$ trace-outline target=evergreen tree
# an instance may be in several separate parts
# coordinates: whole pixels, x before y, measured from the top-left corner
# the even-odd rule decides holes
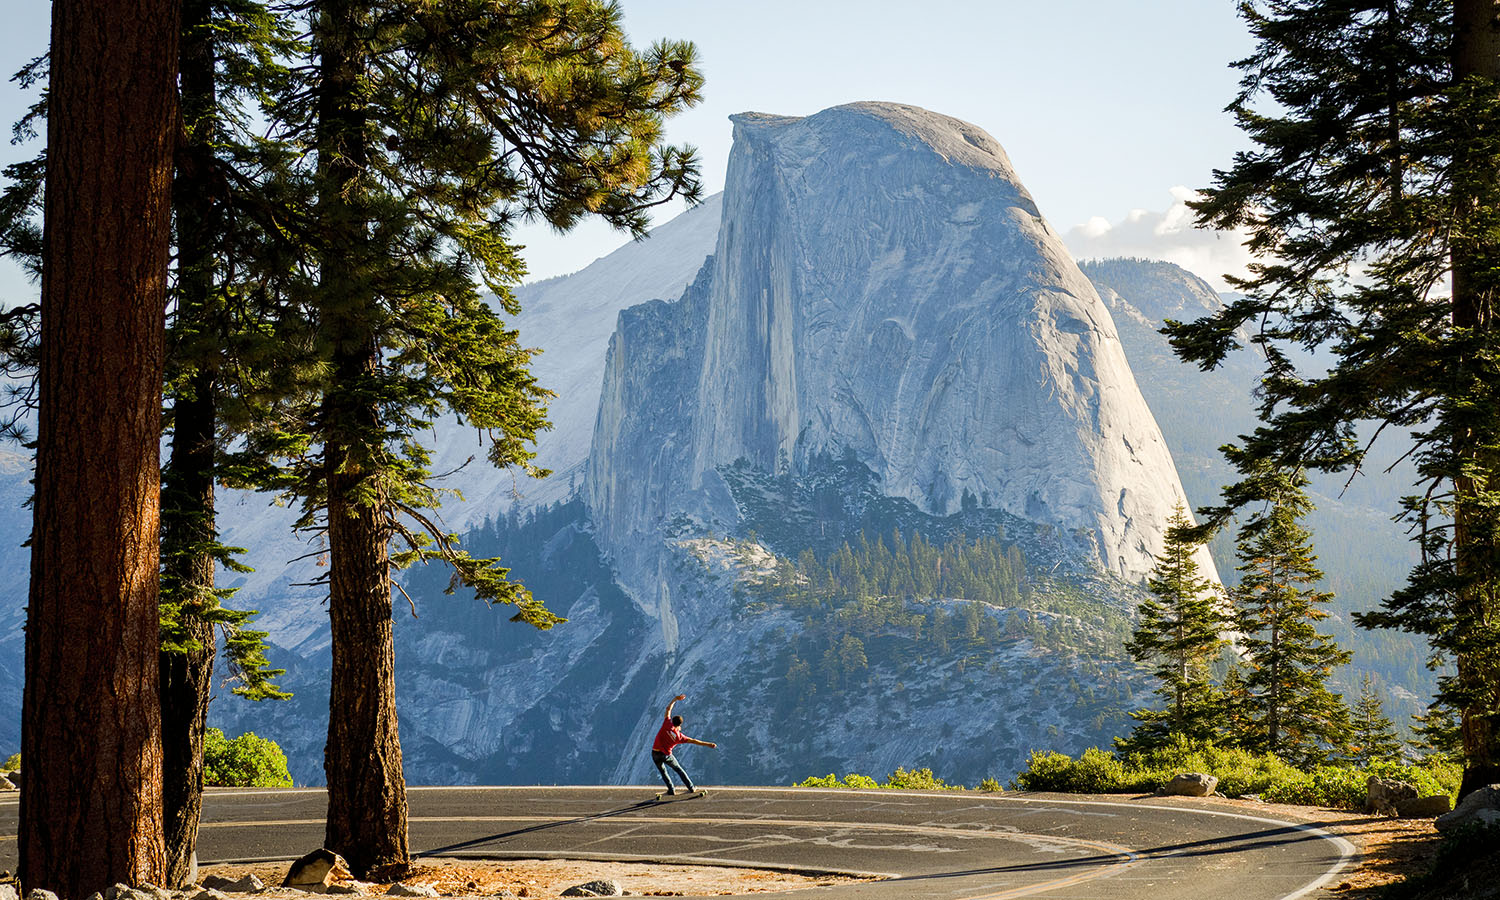
[[[86,897],[115,883],[161,883],[164,868],[160,715],[157,688],[159,453],[172,164],[177,132],[178,5],[170,0],[122,0],[110,3],[56,0],[53,6],[39,352],[39,413],[36,450],[22,725],[23,772],[18,847],[22,892],[42,888],[68,898]]]
[[[1457,716],[1450,709],[1435,703],[1429,707],[1426,713],[1413,716],[1415,739],[1411,746],[1425,757],[1457,762],[1462,760],[1462,739]]]
[[[1194,554],[1198,547],[1191,535],[1192,523],[1180,503],[1169,520],[1165,546],[1147,583],[1151,596],[1140,605],[1138,624],[1125,648],[1137,662],[1148,666],[1159,684],[1156,693],[1164,702],[1164,709],[1140,709],[1130,714],[1139,723],[1130,735],[1115,742],[1124,751],[1144,750],[1166,745],[1175,736],[1207,742],[1216,737],[1222,713],[1221,694],[1212,682],[1211,665],[1227,642],[1221,635],[1228,625],[1215,584],[1201,576]]]
[[[1254,466],[1357,472],[1366,451],[1355,428],[1367,419],[1380,423],[1380,438],[1403,433],[1421,480],[1402,508],[1422,555],[1405,585],[1359,623],[1423,633],[1455,669],[1439,679],[1441,700],[1461,713],[1466,768],[1461,793],[1500,780],[1500,498],[1500,404],[1493,402],[1500,374],[1500,147],[1500,57],[1500,0],[1264,0],[1240,4],[1259,45],[1240,63],[1242,91],[1230,109],[1258,147],[1238,155],[1196,206],[1200,225],[1250,229],[1257,262],[1236,286],[1246,294],[1209,318],[1166,327],[1180,356],[1209,368],[1221,363],[1246,327],[1267,361],[1259,413],[1264,424],[1244,440],[1242,460]],[[1299,372],[1293,351],[1331,350],[1334,365]],[[1253,499],[1231,489],[1210,526]]]
[[[559,621],[491,559],[472,559],[428,512],[441,498],[428,479],[428,451],[416,440],[436,416],[452,412],[490,438],[489,462],[534,472],[529,446],[544,423],[545,392],[528,372],[529,353],[479,292],[491,288],[501,311],[518,313],[511,289],[525,271],[508,231],[518,217],[540,218],[562,230],[591,214],[640,236],[650,208],[680,195],[695,200],[700,189],[692,153],[662,144],[663,119],[697,100],[700,81],[690,43],[661,43],[640,54],[623,37],[618,6],[598,0],[451,0],[442,4],[324,0],[309,9],[314,63],[275,108],[281,139],[310,146],[307,282],[301,299],[315,328],[316,371],[298,402],[283,405],[250,440],[254,454],[280,454],[289,461],[273,482],[302,502],[301,527],[318,530],[327,540],[332,657],[329,735],[325,753],[329,798],[326,846],[345,856],[356,875],[398,875],[409,868],[405,794],[394,695],[392,569],[435,558],[453,566],[456,580],[490,602],[515,605],[518,619],[544,629]]]
[[[1347,664],[1353,654],[1339,649],[1332,639],[1316,630],[1316,623],[1328,616],[1322,608],[1334,595],[1315,589],[1323,576],[1311,551],[1310,535],[1299,522],[1311,508],[1305,492],[1307,478],[1301,473],[1262,468],[1254,485],[1266,505],[1241,527],[1236,540],[1241,581],[1232,593],[1245,661],[1249,669],[1246,681],[1252,707],[1250,736],[1240,744],[1306,765],[1323,760],[1329,748],[1341,744],[1347,724],[1347,710],[1341,697],[1327,689],[1327,681],[1335,668]]]
[[[1362,678],[1360,696],[1350,715],[1348,757],[1359,766],[1369,766],[1373,761],[1399,759],[1403,745],[1395,733],[1392,720],[1385,716],[1382,702],[1368,674]]]

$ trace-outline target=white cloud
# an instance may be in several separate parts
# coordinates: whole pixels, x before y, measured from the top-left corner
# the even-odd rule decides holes
[[[1085,223],[1069,229],[1064,235],[1065,243],[1076,258],[1139,257],[1163,260],[1174,263],[1203,278],[1219,290],[1228,290],[1224,274],[1245,276],[1251,256],[1244,246],[1245,233],[1202,230],[1193,227],[1194,212],[1186,205],[1197,193],[1182,186],[1174,186],[1169,190],[1174,202],[1162,212],[1134,209],[1115,224],[1103,216],[1094,216]]]

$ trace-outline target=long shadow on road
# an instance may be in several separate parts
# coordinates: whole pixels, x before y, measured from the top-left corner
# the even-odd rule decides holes
[[[1131,850],[1132,854],[1139,860],[1198,857],[1233,853],[1324,839],[1321,835],[1296,827],[1279,827],[1221,838],[1214,838]],[[902,881],[914,881],[1009,873],[1065,870],[1105,865],[1118,862],[1127,857],[1122,853],[1090,855],[1071,859],[906,876]]]
[[[523,828],[499,833],[416,853],[415,857],[428,857],[470,848],[505,839],[565,826],[584,823],[622,815],[648,807],[659,805],[657,801],[645,800],[627,806],[598,813],[544,823]]]

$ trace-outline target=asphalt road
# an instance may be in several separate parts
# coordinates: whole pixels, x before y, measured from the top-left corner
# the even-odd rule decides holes
[[[601,859],[757,866],[809,872],[863,873],[890,876],[888,881],[809,889],[822,898],[997,900],[1036,896],[1075,900],[1288,900],[1312,894],[1351,861],[1355,850],[1345,841],[1307,825],[1165,801],[1081,800],[1053,795],[829,791],[808,789],[720,788],[701,798],[653,802],[654,789],[641,787],[411,788],[410,827],[413,854],[448,857]],[[326,800],[319,789],[209,791],[198,853],[204,862],[292,859],[321,845]],[[0,799],[0,867],[15,870],[17,804]]]

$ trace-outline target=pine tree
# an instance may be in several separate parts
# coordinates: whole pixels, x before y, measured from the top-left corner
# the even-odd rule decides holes
[[[1359,623],[1427,635],[1438,659],[1451,659],[1454,671],[1439,678],[1441,700],[1461,713],[1465,760],[1462,794],[1500,778],[1500,576],[1500,405],[1493,401],[1500,375],[1500,177],[1500,0],[1271,0],[1240,5],[1259,45],[1240,63],[1242,91],[1230,109],[1258,147],[1238,155],[1196,206],[1200,225],[1251,230],[1250,248],[1260,259],[1237,285],[1246,295],[1195,324],[1167,323],[1178,354],[1207,368],[1220,364],[1246,326],[1266,359],[1259,427],[1242,445],[1248,463],[1326,471],[1358,470],[1367,449],[1356,428],[1368,419],[1380,423],[1380,440],[1403,434],[1421,481],[1401,506],[1422,555],[1407,583]],[[1333,366],[1299,373],[1293,351],[1331,350]],[[1254,500],[1231,491],[1210,525],[1227,520],[1234,507]]]
[[[157,691],[159,452],[172,163],[176,134],[178,4],[164,0],[124,0],[108,4],[55,0],[53,8],[39,356],[39,408],[22,726],[23,773],[18,848],[23,892],[40,887],[71,899],[117,884],[161,883],[164,868],[160,712]]]
[[[1425,757],[1457,762],[1462,760],[1462,739],[1457,716],[1450,710],[1438,704],[1432,704],[1425,713],[1413,715],[1415,739],[1411,746]]]
[[[1115,741],[1122,750],[1143,750],[1163,746],[1177,736],[1196,741],[1213,741],[1221,714],[1221,696],[1212,679],[1211,666],[1227,642],[1221,635],[1228,625],[1215,585],[1201,575],[1194,555],[1198,547],[1190,535],[1193,524],[1180,504],[1169,519],[1165,546],[1147,583],[1151,596],[1140,605],[1138,623],[1126,648],[1137,662],[1148,666],[1159,685],[1155,692],[1164,702],[1164,709],[1140,709],[1130,714],[1139,723],[1129,736]]]
[[[1348,758],[1363,768],[1376,761],[1399,759],[1403,745],[1395,733],[1392,720],[1385,716],[1382,701],[1368,674],[1362,678],[1360,696],[1350,715]]]
[[[428,481],[428,450],[416,440],[437,415],[453,413],[489,437],[489,462],[536,472],[529,447],[544,421],[545,392],[528,373],[529,352],[480,294],[481,283],[493,291],[500,311],[518,313],[511,289],[525,270],[508,231],[518,217],[540,218],[563,230],[590,214],[640,236],[652,207],[678,196],[696,200],[699,188],[693,154],[661,143],[663,118],[696,101],[701,82],[690,43],[662,43],[640,54],[624,40],[618,6],[596,0],[453,0],[440,4],[326,2],[310,10],[315,76],[285,93],[273,116],[286,127],[280,138],[313,147],[309,168],[307,316],[315,325],[320,378],[309,383],[301,402],[283,405],[250,440],[255,454],[282,454],[289,462],[274,482],[302,503],[301,525],[326,536],[333,664],[325,768],[330,794],[325,846],[345,856],[356,875],[399,874],[409,868],[405,794],[394,695],[391,570],[435,558],[452,566],[456,580],[490,602],[515,605],[517,619],[545,629],[559,620],[491,559],[472,559],[429,513],[441,496]]]
[[[1242,745],[1305,765],[1319,762],[1342,741],[1347,724],[1347,710],[1341,697],[1325,686],[1334,669],[1348,663],[1353,654],[1340,650],[1330,637],[1316,631],[1316,623],[1328,616],[1322,608],[1334,595],[1315,589],[1323,577],[1310,548],[1310,535],[1299,522],[1312,507],[1304,491],[1308,481],[1303,473],[1264,468],[1258,471],[1254,486],[1266,505],[1247,520],[1236,535],[1241,581],[1232,593],[1244,657],[1249,673],[1245,682],[1251,696],[1251,732]]]

